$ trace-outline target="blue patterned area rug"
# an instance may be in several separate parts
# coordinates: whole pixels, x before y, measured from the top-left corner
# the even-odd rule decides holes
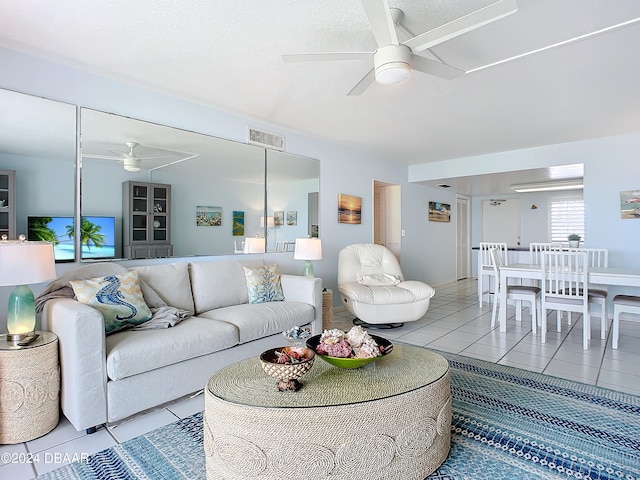
[[[452,437],[451,451],[445,463],[428,479],[593,479],[640,480],[640,397],[456,355],[442,353],[450,361],[453,402]],[[39,477],[48,480],[134,479],[138,480],[177,479],[192,480],[205,479],[205,463],[202,434],[202,412],[90,456],[87,462],[71,464]]]

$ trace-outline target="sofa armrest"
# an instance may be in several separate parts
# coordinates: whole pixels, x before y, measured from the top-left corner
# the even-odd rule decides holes
[[[322,333],[322,282],[320,278],[308,277],[293,275],[281,274],[281,283],[285,301],[291,301],[307,303],[314,307],[314,320],[312,324],[312,335]]]
[[[105,326],[102,314],[94,308],[69,298],[50,299],[45,305],[42,315],[42,328],[53,332],[58,336],[61,377],[61,408],[67,418],[78,431],[88,429],[105,423],[107,418]]]

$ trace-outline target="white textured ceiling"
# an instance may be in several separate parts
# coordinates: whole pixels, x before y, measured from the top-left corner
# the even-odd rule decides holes
[[[638,94],[640,22],[482,70],[473,69],[640,17],[640,0],[519,0],[517,13],[434,47],[431,51],[445,62],[470,73],[450,81],[415,72],[407,83],[393,87],[374,85],[358,97],[345,96],[371,66],[363,61],[283,64],[281,54],[332,51],[373,51],[376,45],[360,0],[244,0],[222,1],[190,0],[60,0],[47,2],[34,0],[0,0],[0,45],[63,62],[87,70],[242,114],[342,144],[377,153],[403,164],[416,164],[445,159],[625,133],[640,130],[640,98]],[[392,7],[399,7],[405,12],[404,26],[417,35],[493,2],[489,0],[389,0]]]

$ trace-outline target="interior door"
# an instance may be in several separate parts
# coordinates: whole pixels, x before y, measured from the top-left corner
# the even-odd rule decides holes
[[[482,205],[482,242],[506,242],[508,247],[520,246],[521,242],[521,203],[519,198],[511,198],[510,199],[490,200],[483,200]]]
[[[468,197],[458,196],[457,199],[456,224],[457,266],[457,280],[469,278],[471,274],[471,257],[470,234],[470,226],[469,201]]]
[[[374,194],[373,231],[374,243],[386,246],[400,261],[401,249],[401,186],[382,182],[374,181]]]

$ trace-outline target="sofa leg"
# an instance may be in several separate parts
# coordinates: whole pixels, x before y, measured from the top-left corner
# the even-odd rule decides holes
[[[396,323],[373,324],[369,324],[358,318],[353,318],[353,325],[361,326],[365,328],[384,329],[389,329],[402,327],[405,324],[400,322]]]
[[[86,430],[86,434],[89,435],[90,435],[96,432],[97,431],[97,427],[93,426],[95,427],[91,427],[87,429]]]

